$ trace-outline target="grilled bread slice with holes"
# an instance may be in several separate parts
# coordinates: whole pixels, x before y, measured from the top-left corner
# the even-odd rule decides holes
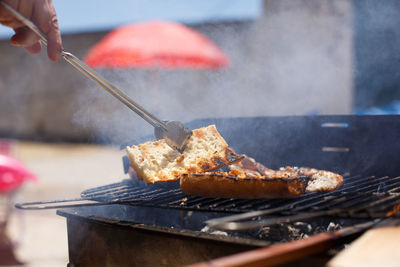
[[[322,191],[332,191],[338,188],[342,185],[344,180],[342,176],[332,172],[310,168],[293,168],[289,167],[279,170],[272,170],[267,168],[250,157],[246,157],[241,161],[229,166],[231,172],[208,172],[200,174],[185,174],[181,177],[180,184],[181,190],[187,194],[208,197],[235,198],[285,198],[299,196],[308,193]]]
[[[135,145],[125,148],[129,157],[131,166],[135,171],[138,178],[143,180],[147,183],[163,182],[177,180],[183,173],[202,173],[208,171],[214,170],[241,160],[242,157],[229,148],[227,143],[219,133],[214,125],[209,126],[193,130],[193,134],[189,140],[182,154],[168,146],[164,139],[153,142],[147,142],[143,144]]]

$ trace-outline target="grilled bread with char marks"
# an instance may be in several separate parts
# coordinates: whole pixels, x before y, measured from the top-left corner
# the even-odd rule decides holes
[[[228,166],[232,170],[228,172],[209,172],[198,174],[189,173],[182,176],[180,182],[180,186],[182,191],[187,194],[208,197],[235,198],[283,198],[299,196],[308,193],[322,191],[332,191],[340,187],[344,181],[342,176],[332,172],[310,168],[293,168],[289,167],[279,170],[270,170],[250,157],[246,157],[239,162]]]
[[[193,130],[193,134],[189,140],[182,154],[169,146],[163,139],[153,142],[147,142],[143,144],[135,145],[126,148],[130,161],[130,165],[135,171],[138,178],[143,180],[147,183],[164,182],[176,180],[185,173],[202,173],[208,171],[214,170],[241,160],[242,157],[229,148],[227,143],[218,132],[214,124],[209,126]]]

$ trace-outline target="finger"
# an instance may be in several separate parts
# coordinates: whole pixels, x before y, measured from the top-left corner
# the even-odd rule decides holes
[[[25,26],[24,25],[23,23],[18,20],[14,18],[7,19],[5,18],[0,18],[0,24],[1,24],[8,27],[15,29],[21,27]]]
[[[0,6],[0,23],[3,25],[13,28],[17,28],[23,26],[23,24],[9,11],[7,9]],[[16,10],[24,16],[29,19],[31,17],[32,11],[32,5],[31,1],[22,0],[24,1],[13,0],[15,1],[5,1],[7,4]]]
[[[58,22],[54,6],[50,0],[43,0],[41,1],[36,1],[33,11],[33,17],[36,18],[36,22],[38,26],[47,36],[48,42],[47,49],[48,57],[53,61],[58,61],[59,59],[62,48],[62,44],[61,37],[58,25]]]
[[[0,6],[0,15],[1,21],[10,21],[15,19],[13,15],[5,8],[2,6]],[[15,10],[18,7],[19,1],[3,1],[6,3],[10,6],[14,8]]]
[[[54,61],[58,61],[62,50],[62,46],[61,35],[59,30],[57,18],[55,14],[52,18],[51,23],[52,25],[47,33],[48,41],[48,45],[47,50],[49,58]]]
[[[30,46],[23,47],[26,49],[27,53],[28,52],[32,54],[39,54],[41,50],[42,46],[41,42],[39,41],[37,41],[37,42]]]
[[[16,10],[23,16],[28,19],[31,20],[32,18],[32,14],[33,6],[32,1],[22,0],[20,0]]]
[[[20,22],[15,20],[16,19],[9,19],[1,18],[0,21],[0,25],[1,23],[4,27],[5,26],[12,28],[17,28],[21,26],[22,26]]]
[[[38,42],[39,38],[33,31],[26,27],[22,27],[14,30],[15,32],[14,36],[12,36],[11,41],[12,44],[16,46],[20,46],[27,47],[31,46]]]

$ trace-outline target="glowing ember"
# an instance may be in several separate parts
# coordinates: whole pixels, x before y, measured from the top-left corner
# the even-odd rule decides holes
[[[400,212],[400,203],[396,205],[395,205],[392,211],[389,211],[386,215],[386,217],[390,217],[394,215],[395,215],[395,214]]]

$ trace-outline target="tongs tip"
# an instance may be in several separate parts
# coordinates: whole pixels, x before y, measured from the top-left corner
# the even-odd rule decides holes
[[[161,126],[155,127],[154,133],[157,140],[164,139],[169,146],[178,151],[182,153],[186,147],[188,141],[192,135],[192,131],[188,128],[182,123],[178,121],[162,121],[166,127],[166,129]]]

